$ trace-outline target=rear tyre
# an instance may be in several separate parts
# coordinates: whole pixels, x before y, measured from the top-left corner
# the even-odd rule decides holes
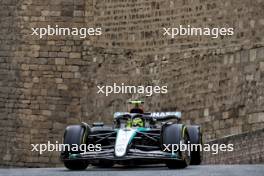
[[[78,125],[71,125],[66,128],[64,135],[64,144],[69,144],[70,146],[70,150],[64,151],[61,153],[61,157],[64,158],[68,158],[70,153],[73,154],[77,154],[81,152],[79,151],[73,151],[72,149],[73,145],[77,145],[80,146],[81,144],[85,144],[86,134],[86,130],[87,130],[84,126]],[[79,160],[63,160],[65,167],[71,170],[83,170],[87,168],[89,164],[87,161]]]
[[[162,130],[162,144],[171,144],[171,145],[175,144],[179,145],[180,143],[184,144],[188,144],[189,138],[188,132],[186,127],[184,125],[180,124],[171,124],[173,125],[165,126]],[[166,162],[167,167],[170,169],[179,169],[184,168],[188,166],[190,162],[190,153],[187,149],[186,151],[175,151],[178,153],[180,160],[170,160]],[[164,150],[164,146],[162,145],[163,150]],[[169,149],[172,150],[172,147]]]
[[[202,144],[202,134],[199,126],[189,126],[187,127],[190,138],[190,143],[193,144]],[[202,161],[202,151],[201,147],[203,146],[199,146],[196,148],[194,148],[198,150],[191,151],[191,159],[190,164],[193,165],[200,165]]]

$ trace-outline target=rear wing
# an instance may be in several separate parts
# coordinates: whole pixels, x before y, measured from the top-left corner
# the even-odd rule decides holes
[[[161,120],[177,119],[181,119],[181,114],[182,116],[181,112],[177,111],[173,112],[153,112],[141,114],[138,114],[126,112],[115,112],[114,114],[114,118],[117,119],[121,118],[125,116],[128,116],[132,118],[135,117],[141,117],[147,119],[153,119],[163,121]]]
[[[176,111],[174,112],[152,112],[151,111],[150,116],[157,120],[161,120],[174,119],[180,119],[182,114],[181,113],[181,112]]]
[[[117,117],[123,116],[131,113],[127,112],[115,112],[114,115],[114,119],[119,118]]]

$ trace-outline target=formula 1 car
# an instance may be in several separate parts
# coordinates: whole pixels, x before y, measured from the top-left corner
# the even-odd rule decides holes
[[[102,123],[95,123],[90,126],[84,122],[79,125],[72,125],[67,127],[64,134],[64,144],[71,146],[71,147],[61,152],[61,159],[64,163],[65,167],[71,170],[85,170],[89,164],[99,167],[111,167],[115,164],[119,164],[129,166],[133,166],[143,164],[150,164],[165,163],[169,169],[186,168],[189,164],[200,165],[202,158],[202,153],[200,149],[193,151],[188,150],[182,151],[178,149],[173,151],[173,144],[202,144],[202,134],[199,126],[188,126],[180,123],[181,119],[181,112],[158,112],[144,113],[143,110],[139,109],[137,104],[142,103],[141,101],[133,101],[136,107],[129,112],[116,112],[114,115],[114,126],[107,126]],[[100,147],[100,150],[91,151],[85,150],[73,150],[73,144],[87,146],[92,144]]]

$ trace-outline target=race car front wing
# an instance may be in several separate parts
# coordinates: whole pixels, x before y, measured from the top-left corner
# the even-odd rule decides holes
[[[178,153],[171,153],[160,151],[144,151],[136,149],[129,149],[125,156],[119,157],[115,156],[115,154],[114,149],[108,149],[110,150],[106,150],[94,152],[86,152],[78,154],[69,154],[68,158],[62,155],[61,158],[61,160],[83,160],[81,159],[88,160],[101,160],[99,159],[118,161],[122,160],[141,159],[151,159],[170,160],[180,160]]]

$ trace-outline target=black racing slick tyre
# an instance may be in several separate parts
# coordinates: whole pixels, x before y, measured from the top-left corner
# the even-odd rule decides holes
[[[198,144],[191,152],[191,159],[190,164],[193,165],[200,165],[202,161],[202,135],[201,130],[199,126],[187,126],[188,131],[190,139],[190,144]]]
[[[110,168],[114,166],[114,162],[112,161],[105,160],[101,160],[97,163],[92,163],[93,166],[100,168]]]
[[[72,149],[73,145],[77,145],[80,146],[81,144],[85,144],[86,140],[87,131],[85,130],[89,130],[84,126],[80,125],[71,125],[66,128],[64,135],[64,144],[69,144],[70,148],[69,150],[65,151],[62,152],[62,158],[65,157],[67,158],[71,152],[71,154],[77,154],[81,152],[79,151],[72,151]],[[63,160],[65,167],[71,170],[83,170],[87,168],[89,164],[87,161],[79,160]]]
[[[64,166],[70,170],[84,170],[88,167],[89,163],[87,161],[77,160],[67,160],[69,161],[64,161]]]
[[[178,145],[181,143],[188,144],[189,138],[188,132],[186,127],[182,124],[173,124],[163,127],[162,132],[162,147],[165,144],[169,145],[169,144],[173,145],[174,144]],[[190,153],[188,150],[184,151],[178,151],[180,150],[176,151],[178,153],[180,160],[170,160],[166,162],[166,164],[169,169],[179,169],[184,168],[188,166],[190,162]],[[162,148],[163,150],[164,152],[164,148]],[[172,150],[172,148],[169,149]]]

